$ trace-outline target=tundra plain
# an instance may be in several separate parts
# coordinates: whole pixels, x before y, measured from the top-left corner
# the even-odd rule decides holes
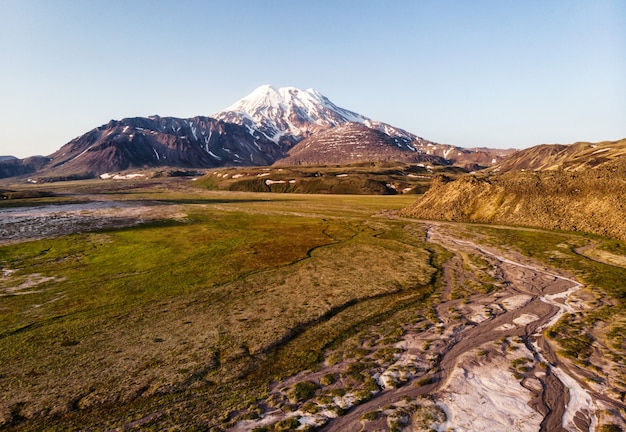
[[[366,430],[550,430],[611,431],[625,429],[626,356],[625,243],[595,235],[500,226],[425,221],[399,217],[396,211],[415,202],[415,195],[375,196],[277,194],[203,190],[186,178],[103,180],[9,187],[22,193],[0,204],[0,429],[23,431],[46,430]]]

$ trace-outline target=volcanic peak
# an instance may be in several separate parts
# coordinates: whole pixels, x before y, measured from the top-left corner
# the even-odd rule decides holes
[[[273,141],[287,148],[316,132],[328,129],[350,122],[361,123],[373,128],[379,128],[379,124],[362,115],[337,106],[318,91],[313,89],[301,90],[294,87],[287,87],[277,88],[270,85],[263,85],[224,110],[214,115],[217,119],[246,126],[251,134],[260,134]],[[403,130],[401,135],[409,135]],[[391,128],[388,124],[384,127]]]

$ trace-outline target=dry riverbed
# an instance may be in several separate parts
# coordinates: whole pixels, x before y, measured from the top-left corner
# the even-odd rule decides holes
[[[272,386],[272,395],[252,418],[239,421],[231,430],[237,431],[264,430],[268,427],[316,428],[326,431],[394,431],[407,430],[466,431],[499,430],[522,431],[595,431],[600,423],[624,426],[623,403],[605,386],[596,385],[592,388],[579,369],[556,356],[552,344],[544,336],[544,331],[566,313],[574,313],[590,308],[590,297],[576,280],[558,270],[547,268],[518,254],[485,247],[457,236],[449,225],[432,223],[428,228],[428,241],[441,246],[455,254],[445,265],[445,287],[432,312],[417,316],[414,324],[405,325],[395,343],[386,345],[380,338],[371,340],[362,337],[354,355],[342,356],[332,351],[327,353],[327,361],[319,370],[306,372]],[[302,383],[309,385],[306,397],[293,396]],[[366,385],[354,381],[351,371],[359,370]],[[391,359],[381,354],[392,352]]]

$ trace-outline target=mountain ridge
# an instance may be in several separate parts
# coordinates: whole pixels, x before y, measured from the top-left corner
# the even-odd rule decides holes
[[[565,170],[570,171],[581,171],[596,168],[620,159],[626,156],[626,139],[611,141],[605,141],[593,143],[587,142],[578,142],[566,145],[560,144],[542,144],[518,151],[494,165],[488,170],[494,172],[527,171]]]
[[[552,230],[581,231],[626,240],[626,162],[626,139],[618,141],[595,143],[575,143],[570,146],[552,145],[537,146],[513,155],[492,169],[461,177],[453,181],[445,176],[440,176],[434,179],[429,190],[412,205],[400,211],[401,215],[414,218],[483,223],[533,226]],[[533,159],[533,155],[543,155],[544,159]],[[503,165],[507,171],[499,171]]]
[[[51,155],[51,171],[61,174],[66,173],[78,173],[88,177],[91,173],[97,175],[106,172],[136,168],[166,166],[180,166],[188,168],[210,168],[230,164],[247,163],[260,165],[269,164],[275,155],[279,155],[270,143],[263,139],[255,139],[239,126],[200,116],[187,119],[169,117],[151,116],[113,120],[76,138]],[[241,150],[246,149],[245,155]]]
[[[106,173],[134,169],[165,167],[208,169],[223,166],[242,166],[271,165],[282,159],[289,163],[289,151],[300,142],[318,134],[330,131],[342,125],[355,124],[373,131],[363,143],[369,145],[367,161],[389,160],[390,154],[399,161],[416,160],[483,168],[502,158],[500,151],[473,151],[430,141],[391,125],[373,120],[365,116],[338,106],[315,89],[301,90],[294,87],[277,88],[265,85],[211,117],[201,116],[186,119],[158,116],[125,118],[120,120],[112,120],[75,138],[47,157],[36,161],[5,159],[0,162],[0,178],[31,174],[43,181],[97,177]],[[330,132],[326,137],[340,151],[345,134]],[[341,159],[341,155],[334,154],[325,161],[316,156],[316,163],[329,163]],[[452,154],[465,156],[461,159],[447,157]]]

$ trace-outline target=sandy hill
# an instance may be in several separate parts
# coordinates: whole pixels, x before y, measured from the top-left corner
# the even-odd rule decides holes
[[[499,173],[481,173],[465,176],[453,182],[441,175],[434,180],[430,189],[416,203],[402,211],[402,215],[418,218],[535,226],[542,228],[589,232],[626,240],[626,158],[621,154],[626,140],[611,143],[585,144],[579,143],[563,149],[541,147],[529,149],[526,154],[544,154],[543,160],[535,159],[532,163],[527,161],[526,169],[543,169],[543,171],[515,171],[512,166],[521,167],[522,161],[518,154],[502,163],[509,172]],[[553,150],[562,155],[559,159],[555,157]]]

